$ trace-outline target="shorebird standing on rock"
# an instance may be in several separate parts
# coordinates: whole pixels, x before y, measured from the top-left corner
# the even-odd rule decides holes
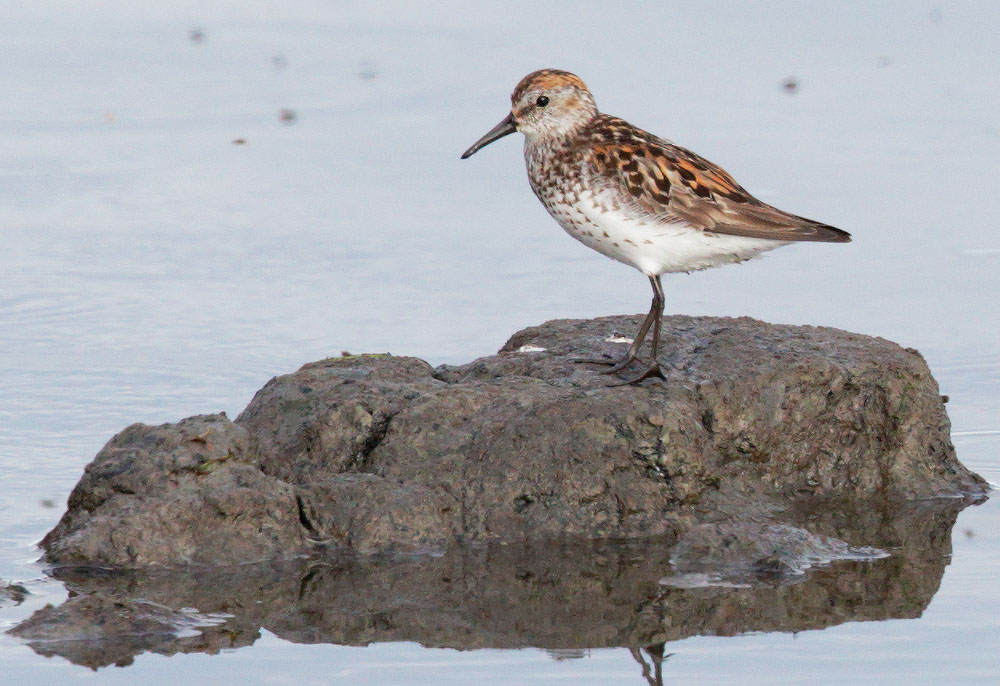
[[[623,120],[600,112],[586,84],[574,74],[547,68],[525,76],[513,91],[511,113],[461,155],[464,160],[486,145],[518,130],[525,135],[524,152],[531,188],[549,212],[570,235],[596,251],[638,269],[649,278],[654,293],[651,308],[623,359],[616,361],[598,359],[579,361],[611,365],[608,373],[620,372],[637,359],[640,346],[652,326],[652,361],[643,371],[621,382],[634,384],[653,377],[666,378],[657,358],[664,301],[660,277],[663,273],[688,272],[746,260],[766,251],[797,241],[850,242],[850,234],[840,229],[779,210],[753,197],[721,168],[694,153],[640,129]]]

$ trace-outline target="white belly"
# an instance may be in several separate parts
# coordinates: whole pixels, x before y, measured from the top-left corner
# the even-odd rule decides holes
[[[689,272],[750,259],[762,252],[782,246],[788,242],[705,232],[681,223],[642,222],[616,211],[602,211],[585,194],[578,203],[550,208],[551,213],[569,234],[589,247],[611,258],[632,266],[648,276],[674,272]]]

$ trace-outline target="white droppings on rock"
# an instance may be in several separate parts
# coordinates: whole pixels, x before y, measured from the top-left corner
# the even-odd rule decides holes
[[[546,348],[528,344],[519,347],[515,352],[522,353],[526,353],[543,352],[547,350]]]

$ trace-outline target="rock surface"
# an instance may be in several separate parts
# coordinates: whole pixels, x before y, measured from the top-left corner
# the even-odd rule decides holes
[[[100,451],[71,495],[68,512],[43,542],[48,562],[129,567],[230,564],[307,554],[319,547],[346,548],[365,553],[445,547],[456,542],[662,537],[675,540],[702,524],[729,521],[751,538],[757,532],[780,537],[781,512],[802,501],[912,499],[985,493],[987,484],[957,461],[938,388],[920,354],[884,340],[823,328],[770,325],[752,319],[665,317],[661,360],[668,365],[668,380],[615,388],[594,366],[573,363],[573,358],[623,354],[625,346],[615,336],[635,331],[641,317],[554,321],[516,333],[497,354],[465,365],[434,368],[419,359],[383,355],[326,359],[269,382],[234,423],[221,414],[191,418],[174,425],[129,427]],[[788,540],[795,546],[805,540],[798,529]]]
[[[48,559],[58,562],[71,561],[106,566],[140,567],[149,565],[238,564],[302,551],[306,545],[303,527],[299,524],[295,490],[291,485],[263,474],[254,463],[246,431],[221,415],[207,415],[160,426],[132,425],[114,437],[88,466],[68,499],[68,509],[55,529],[41,541]]]

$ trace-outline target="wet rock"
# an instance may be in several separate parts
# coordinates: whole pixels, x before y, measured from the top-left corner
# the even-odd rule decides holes
[[[858,507],[831,506],[784,513],[799,542],[839,540],[852,547],[863,543],[892,552],[891,556],[863,561],[848,559],[813,566],[793,579],[765,573],[747,575],[739,583],[681,587],[669,583],[690,569],[693,540],[708,541],[712,535],[700,530],[676,546],[660,538],[615,542],[569,541],[515,545],[452,546],[442,555],[360,556],[334,550],[305,559],[221,568],[147,569],[96,575],[92,569],[63,567],[55,571],[72,596],[61,607],[41,609],[11,631],[38,652],[94,667],[126,662],[139,653],[215,652],[253,644],[265,630],[293,643],[362,645],[403,641],[456,649],[535,647],[567,651],[618,646],[637,648],[699,635],[731,635],[754,631],[802,631],[853,622],[919,617],[936,593],[952,551],[951,530],[964,503],[956,498]],[[781,554],[788,564],[800,564],[811,547]],[[731,555],[720,561],[738,564],[745,556]],[[733,534],[722,526],[714,533]]]
[[[122,567],[140,567],[149,565],[236,564],[283,556],[306,547],[293,488],[260,472],[249,449],[246,431],[221,415],[204,415],[161,426],[132,425],[113,438],[91,462],[69,498],[67,511],[59,523],[41,542],[48,559],[62,563]]]
[[[269,381],[234,423],[219,415],[188,419],[175,425],[131,427],[113,439],[91,464],[70,499],[68,513],[43,542],[49,563],[125,566],[225,564],[306,554],[320,546],[367,553],[447,547],[458,542],[476,542],[660,537],[672,542],[701,525],[731,521],[752,523],[742,533],[763,541],[781,530],[782,512],[802,502],[899,500],[984,493],[986,483],[957,462],[939,390],[920,355],[888,341],[825,328],[770,325],[753,319],[666,317],[661,359],[668,367],[667,380],[616,388],[592,366],[573,363],[573,357],[620,356],[626,346],[618,335],[636,330],[640,317],[554,321],[516,333],[497,354],[460,366],[431,367],[420,359],[382,355],[335,357]],[[767,573],[767,554],[755,558]]]
[[[47,657],[59,655],[75,663],[97,667],[111,664],[126,666],[132,663],[135,655],[149,651],[168,655],[183,650],[192,653],[205,645],[198,629],[224,623],[227,615],[208,616],[188,608],[174,609],[136,598],[122,598],[100,594],[87,594],[72,598],[59,607],[47,606],[22,623],[10,630],[10,634],[27,642],[36,652]]]
[[[887,557],[890,553],[870,546],[854,547],[839,539],[815,534],[792,525],[736,521],[700,524],[688,530],[672,548],[670,560],[675,574],[662,580],[664,584],[677,587],[738,586],[762,579],[777,583],[793,583],[801,581],[807,569],[839,560],[871,560]]]
[[[29,594],[28,590],[21,584],[0,581],[0,607],[8,604],[15,605],[20,605],[26,599]]]

